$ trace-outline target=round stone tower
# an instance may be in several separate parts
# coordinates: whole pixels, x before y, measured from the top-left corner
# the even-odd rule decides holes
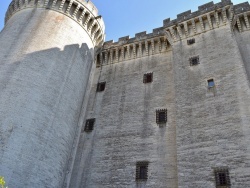
[[[10,5],[6,14],[5,26],[0,35],[0,119],[0,175],[4,176],[9,187],[42,188],[48,187],[53,188],[65,187],[74,141],[80,131],[79,117],[83,116],[89,90],[88,85],[94,66],[94,56],[95,48],[102,44],[104,40],[104,23],[96,8],[91,2],[83,0],[13,0]]]

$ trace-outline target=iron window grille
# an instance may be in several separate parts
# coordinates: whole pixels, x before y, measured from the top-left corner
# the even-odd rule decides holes
[[[101,92],[105,90],[106,82],[101,82],[97,84],[97,92]]]
[[[162,124],[167,122],[167,109],[159,109],[161,110],[157,110],[156,113],[156,123],[158,124]]]
[[[145,75],[144,73],[143,79],[143,83],[151,83],[153,80],[153,73],[146,73]]]
[[[200,64],[199,61],[199,56],[195,56],[197,57],[193,57],[189,59],[190,63],[190,66],[195,66],[199,64]]]
[[[190,45],[194,44],[195,42],[195,38],[193,38],[188,40],[187,39],[187,44]]]
[[[214,170],[216,183],[216,188],[230,188],[231,184],[230,181],[229,170],[226,168],[219,168]]]
[[[137,162],[136,165],[136,180],[139,181],[146,181],[148,178],[148,168],[149,162],[147,161],[139,161],[141,162]]]
[[[86,122],[84,130],[86,132],[91,132],[94,128],[95,119],[93,118],[91,119],[87,119]]]

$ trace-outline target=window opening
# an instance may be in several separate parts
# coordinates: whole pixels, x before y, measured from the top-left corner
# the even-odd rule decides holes
[[[145,75],[144,73],[143,82],[144,83],[151,83],[153,80],[153,73],[146,73]]]
[[[190,45],[194,44],[195,42],[195,38],[193,38],[188,40],[187,39],[187,44]]]
[[[100,92],[105,90],[106,82],[101,82],[97,84],[97,92]]]
[[[156,113],[156,123],[158,124],[162,124],[167,122],[167,109],[160,109],[162,110],[157,110]]]
[[[94,118],[90,119],[87,119],[86,122],[84,130],[85,132],[89,132],[93,130],[94,126],[95,120]]]
[[[215,87],[215,83],[213,79],[210,79],[206,82],[208,82],[208,88],[212,88]]]
[[[197,56],[195,57],[193,57],[189,59],[190,63],[190,66],[195,66],[199,64],[199,57]]]
[[[230,183],[229,170],[226,168],[219,169],[221,168],[217,169],[215,169],[215,174],[216,184],[216,188],[230,188]]]
[[[139,181],[137,180],[146,181],[148,178],[148,162],[146,161],[140,161],[142,162],[137,162],[136,165],[136,180]]]

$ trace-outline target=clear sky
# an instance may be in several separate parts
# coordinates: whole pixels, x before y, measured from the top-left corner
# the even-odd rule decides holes
[[[99,10],[99,14],[103,16],[105,22],[106,28],[106,40],[112,40],[117,41],[121,37],[129,35],[130,37],[134,37],[135,33],[146,31],[150,34],[154,28],[162,27],[163,23],[163,20],[167,18],[175,19],[178,14],[188,10],[196,11],[200,5],[210,2],[210,0],[91,0],[96,6]],[[0,0],[0,31],[3,27],[4,23],[4,19],[5,13],[9,4],[12,0]],[[245,2],[245,0],[231,0],[235,4]],[[220,0],[215,0],[214,3],[220,2]]]

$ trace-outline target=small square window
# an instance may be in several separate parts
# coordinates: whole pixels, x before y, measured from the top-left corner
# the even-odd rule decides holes
[[[105,90],[106,82],[101,82],[97,84],[97,92],[100,92]]]
[[[140,161],[142,162],[137,162],[136,165],[136,180],[139,181],[146,181],[148,178],[148,164],[150,164],[146,161]]]
[[[230,187],[230,183],[229,170],[226,168],[217,168],[219,169],[215,169],[215,176],[216,184],[216,188],[228,188]]]
[[[95,120],[94,118],[90,119],[87,119],[86,122],[84,130],[85,132],[89,132],[93,130],[94,126]]]
[[[167,122],[167,109],[160,109],[162,110],[157,110],[156,113],[156,123],[158,124],[162,124]]]
[[[210,79],[206,82],[208,82],[208,88],[212,88],[215,87],[215,83],[213,79]]]
[[[188,40],[187,39],[187,44],[190,45],[194,44],[195,42],[195,38],[193,38]]]
[[[151,83],[153,80],[153,73],[146,73],[145,75],[144,73],[143,82],[144,83]]]
[[[198,57],[193,57],[189,59],[190,63],[190,66],[195,66],[199,64],[199,57],[197,56]]]

